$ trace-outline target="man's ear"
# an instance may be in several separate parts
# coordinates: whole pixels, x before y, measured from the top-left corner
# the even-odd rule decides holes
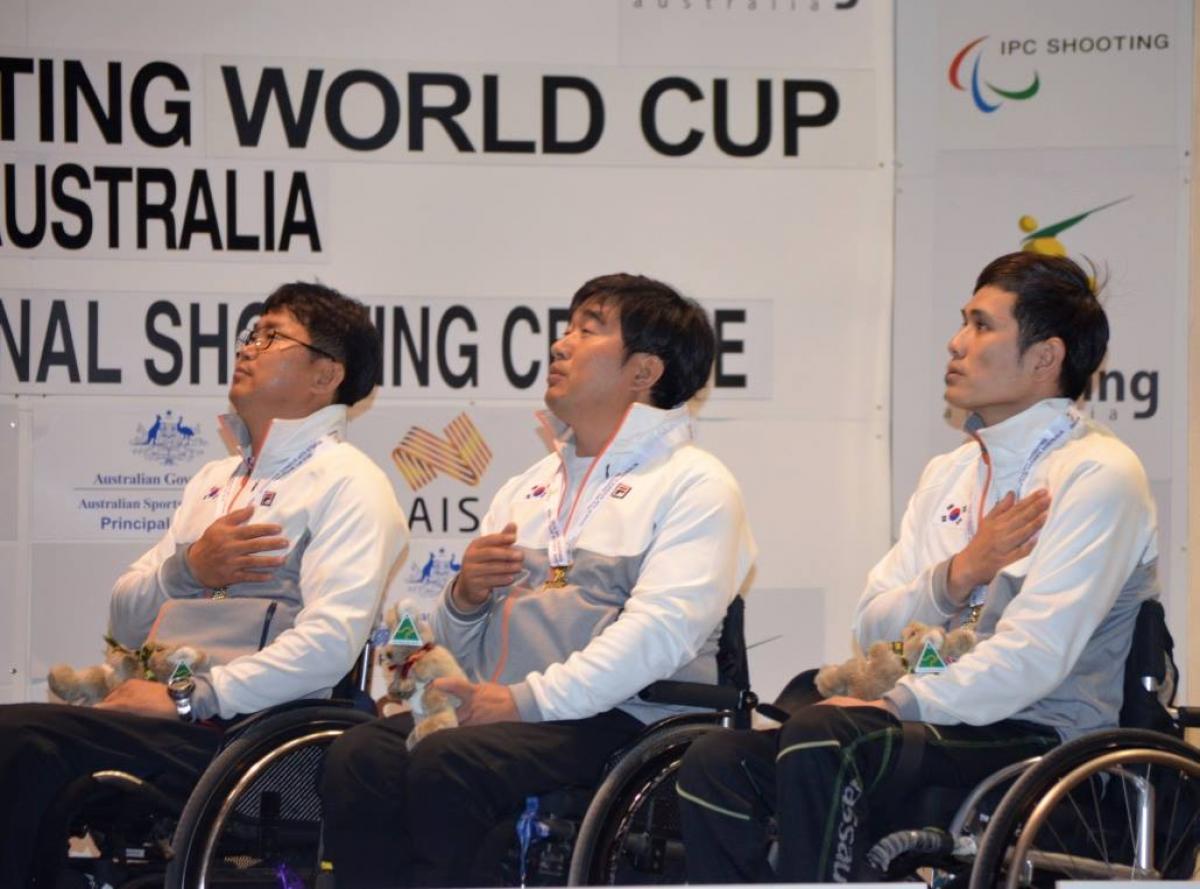
[[[641,400],[650,401],[649,395],[651,391],[661,378],[665,370],[665,364],[659,356],[648,353],[634,353],[630,360],[634,366],[634,372],[632,380],[632,387],[635,394]]]
[[[1034,374],[1037,379],[1057,383],[1060,377],[1063,364],[1065,360],[1065,344],[1060,337],[1055,336],[1034,344],[1030,348]]]
[[[337,391],[345,377],[345,368],[343,364],[329,359],[323,358],[317,361],[317,367],[314,375],[312,387],[315,394],[329,399],[331,404],[335,398]]]

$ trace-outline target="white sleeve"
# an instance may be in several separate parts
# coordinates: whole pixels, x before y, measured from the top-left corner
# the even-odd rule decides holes
[[[1009,717],[1048,695],[1069,675],[1089,639],[1112,607],[1124,585],[1141,561],[1155,534],[1153,502],[1140,465],[1086,463],[1077,467],[1053,495],[1049,518],[1029,559],[1027,572],[1018,592],[1001,615],[993,634],[941,674],[903,677],[896,689],[915,698],[922,720],[939,723],[987,724]]]
[[[638,579],[620,616],[582,649],[512,687],[516,698],[527,685],[544,720],[583,718],[615,707],[652,682],[669,677],[695,657],[725,613],[749,571],[754,548],[738,487],[729,475],[710,471],[684,481],[643,561]]]
[[[865,589],[856,607],[853,623],[854,638],[864,652],[873,642],[899,640],[904,627],[914,620],[933,625],[943,624],[956,610],[945,592],[948,561],[923,565],[918,552],[920,529],[928,525],[936,504],[945,457],[940,457],[927,465],[904,513],[898,541],[869,573]]]
[[[310,521],[311,538],[302,558],[299,581],[304,604],[292,625],[262,650],[212,668],[211,680],[222,718],[251,712],[309,695],[336,684],[348,671],[364,645],[377,614],[389,574],[407,538],[407,528],[389,480],[373,466],[374,472],[359,471],[338,480],[314,511]]]

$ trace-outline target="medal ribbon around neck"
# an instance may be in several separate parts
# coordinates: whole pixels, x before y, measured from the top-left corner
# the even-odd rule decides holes
[[[546,512],[548,535],[548,553],[550,566],[559,570],[552,573],[556,580],[565,581],[565,570],[572,564],[574,547],[587,523],[597,508],[610,494],[623,477],[660,452],[668,452],[691,437],[689,419],[685,417],[668,425],[635,451],[620,469],[609,477],[588,500],[581,513],[576,514],[582,496],[586,490],[591,474],[601,461],[624,424],[624,419],[591,463],[581,482],[565,521],[561,523],[560,518],[569,488],[566,472],[566,462],[562,461],[550,485],[561,475],[563,483],[557,506],[552,505],[552,497],[547,497]]]
[[[1065,413],[1057,417],[1046,429],[1032,448],[1021,469],[1014,490],[1016,499],[1020,499],[1024,486],[1036,465],[1050,450],[1055,443],[1075,427],[1082,417],[1074,407],[1069,407]],[[974,436],[980,442],[982,459],[986,467],[985,480],[976,511],[968,510],[967,523],[968,540],[973,539],[977,531],[979,521],[985,510],[992,476],[992,464],[986,447],[978,436]],[[988,584],[980,584],[973,589],[968,601],[969,613],[967,620],[968,625],[974,624],[978,619],[987,595]]]
[[[334,430],[323,435],[289,460],[277,471],[266,480],[256,479],[251,486],[251,493],[256,492],[261,485],[267,487],[300,467],[324,447],[340,440],[340,435]],[[232,506],[232,502],[241,494],[253,473],[254,462],[252,458],[243,458],[233,472],[223,488],[217,506],[219,516],[225,516]],[[234,493],[233,483],[243,465],[247,466],[249,471]]]
[[[592,472],[607,451],[624,424],[625,417],[593,460],[584,476],[564,526],[558,520],[569,487],[566,477],[566,464],[562,457],[562,443],[555,440],[561,464],[547,483],[546,512],[549,537],[548,552],[551,571],[542,588],[560,588],[567,585],[567,572],[572,563],[573,548],[589,518],[621,479],[640,465],[661,452],[668,453],[681,443],[691,439],[690,418],[686,417],[668,424],[645,444],[634,452],[627,464],[620,471],[609,478],[589,501],[577,522],[573,521],[575,512]],[[515,588],[506,596],[501,614],[500,633],[500,653],[490,678],[493,683],[499,681],[507,661],[509,646],[509,623],[512,607],[519,595]],[[560,474],[564,479],[557,507],[550,505],[553,497],[552,487]]]

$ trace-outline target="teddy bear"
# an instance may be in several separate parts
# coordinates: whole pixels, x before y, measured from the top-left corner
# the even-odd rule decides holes
[[[903,629],[900,642],[879,641],[872,644],[865,654],[854,657],[841,664],[826,665],[818,671],[815,681],[816,688],[823,697],[847,696],[865,700],[876,700],[893,687],[900,677],[910,672],[935,672],[954,662],[974,647],[977,638],[970,627],[963,626],[947,632],[944,628],[912,622]],[[925,667],[921,663],[928,644],[936,655],[935,666]]]
[[[408,603],[390,607],[386,620],[389,631],[389,641],[380,654],[380,662],[389,673],[388,698],[409,703],[415,725],[405,741],[409,752],[425,737],[432,732],[459,725],[456,710],[461,702],[458,697],[429,687],[431,680],[441,677],[467,678],[451,652],[434,641],[429,623],[422,618],[413,619],[414,608]]]
[[[65,703],[91,706],[102,700],[117,687],[131,678],[141,678],[166,683],[182,664],[192,673],[206,665],[207,657],[203,652],[191,646],[174,645],[170,646],[152,642],[146,644],[137,649],[131,649],[120,644],[112,636],[105,636],[106,652],[104,663],[77,670],[63,663],[52,667],[47,677],[50,691]]]

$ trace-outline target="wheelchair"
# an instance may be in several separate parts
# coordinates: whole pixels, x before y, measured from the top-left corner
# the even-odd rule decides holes
[[[68,871],[77,874],[81,885],[124,887],[320,886],[328,881],[321,837],[322,812],[317,783],[326,749],[343,731],[373,718],[373,713],[353,707],[348,698],[365,696],[371,662],[369,648],[329,701],[297,701],[256,714],[226,728],[222,747],[185,799],[176,798],[133,775],[102,771],[78,780],[63,794],[49,818],[69,825],[69,832],[94,844],[90,857],[68,859]],[[495,826],[478,854],[475,870],[477,885],[563,885],[569,883],[683,883],[683,856],[674,779],[685,749],[703,732],[747,726],[756,703],[749,680],[743,629],[744,601],[738,596],[727,612],[718,646],[718,685],[666,681],[655,683],[639,694],[643,700],[698,709],[651,724],[633,743],[614,753],[597,788],[567,788],[542,796]]]
[[[1126,666],[1120,728],[1090,733],[1057,747],[1044,755],[1004,768],[970,792],[954,811],[948,827],[898,830],[883,837],[868,853],[868,878],[893,880],[921,878],[935,886],[1006,887],[1052,886],[1059,879],[1192,879],[1200,877],[1200,749],[1183,742],[1184,728],[1200,726],[1200,708],[1172,706],[1178,671],[1173,660],[1173,645],[1160,603],[1151,600],[1141,605]],[[938,788],[928,788],[913,801],[927,812],[946,811],[950,795]],[[944,825],[948,819],[934,814],[930,820]]]
[[[102,771],[77,779],[60,797],[43,823],[65,825],[75,848],[85,841],[88,853],[69,857],[64,867],[57,864],[57,885],[134,887],[151,886],[314,886],[321,874],[321,808],[315,782],[325,750],[340,733],[373,717],[374,705],[364,691],[369,687],[370,651],[365,649],[352,671],[334,689],[331,700],[305,699],[268,709],[226,726],[221,748],[186,797],[170,794],[135,776],[120,771]],[[39,861],[61,861],[61,852],[43,845]],[[49,834],[51,841],[62,834],[56,829]],[[38,885],[50,882],[43,871]]]
[[[524,811],[501,820],[490,832],[477,856],[473,883],[482,886],[607,885],[680,884],[686,881],[675,777],[686,749],[698,736],[710,731],[747,727],[759,701],[750,689],[744,632],[744,601],[739,595],[729,607],[722,626],[717,655],[719,685],[669,681],[655,682],[638,695],[644,701],[699,709],[652,723],[634,741],[612,753],[599,784],[593,788],[566,788],[529,800]]]

